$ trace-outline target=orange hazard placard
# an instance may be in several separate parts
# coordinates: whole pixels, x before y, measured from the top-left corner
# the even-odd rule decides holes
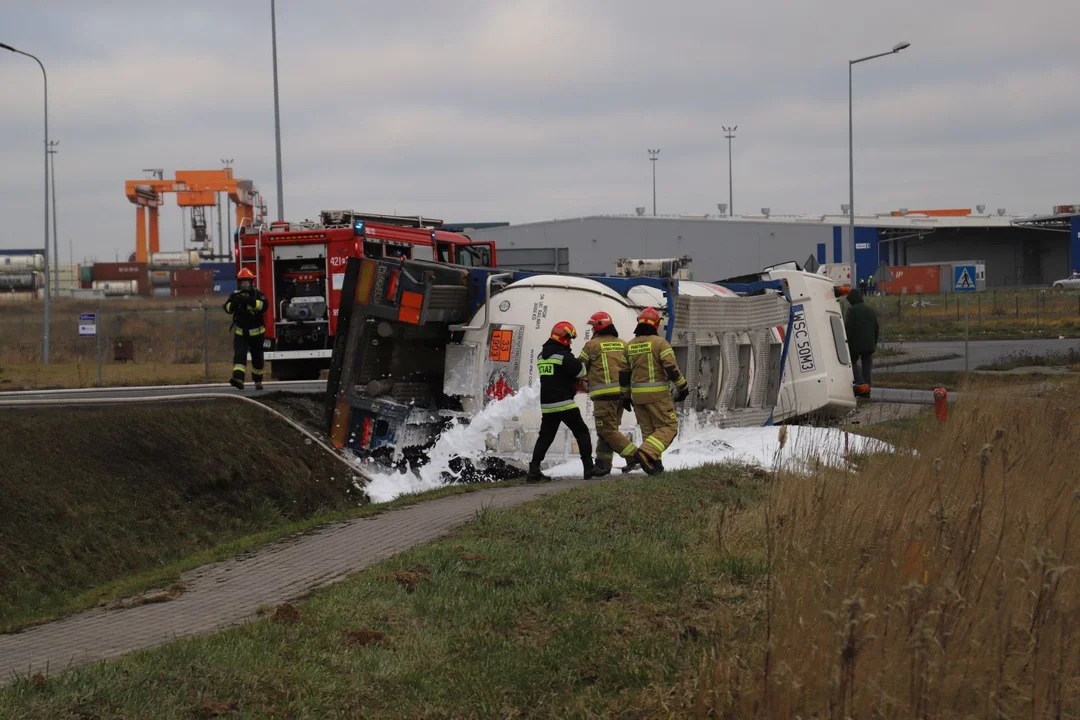
[[[489,345],[489,360],[499,362],[507,362],[510,360],[513,338],[513,330],[495,329],[492,333]]]

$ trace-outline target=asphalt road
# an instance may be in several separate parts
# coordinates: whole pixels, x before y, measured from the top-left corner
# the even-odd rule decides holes
[[[212,394],[242,395],[253,398],[269,392],[315,393],[325,391],[326,381],[269,381],[264,384],[264,390],[258,394],[251,383],[242,392],[225,383],[190,385],[126,387],[4,392],[0,393],[0,407],[10,407],[44,400],[53,401],[67,401],[74,405],[85,400],[92,400],[96,403],[109,400],[121,400],[135,398],[158,397],[181,397],[189,395]]]
[[[1021,340],[973,341],[969,342],[969,369],[973,370],[983,365],[990,364],[1006,355],[1019,352],[1026,352],[1032,354],[1041,354],[1051,351],[1064,352],[1070,349],[1080,350],[1080,339],[1029,339]],[[885,343],[886,346],[894,347],[919,355],[939,355],[953,353],[961,356],[953,359],[880,368],[878,372],[910,372],[934,370],[957,371],[964,371],[964,341],[933,341],[925,342]]]

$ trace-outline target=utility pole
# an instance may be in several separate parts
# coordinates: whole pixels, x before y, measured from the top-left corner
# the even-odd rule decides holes
[[[42,364],[49,365],[50,333],[50,297],[49,286],[50,258],[49,235],[49,163],[48,104],[47,74],[44,66],[40,59],[29,53],[17,49],[4,43],[0,43],[0,48],[33,59],[39,66],[43,74],[44,118],[44,184],[44,245],[43,249],[45,289],[43,315],[42,346]]]
[[[232,216],[231,205],[231,200],[226,193],[225,200],[225,219],[228,238],[228,245],[232,245],[231,216]],[[231,169],[234,158],[223,159],[220,160],[226,169]],[[227,255],[231,258],[233,254],[231,247]]]
[[[57,206],[55,180],[55,155],[57,152],[58,141],[49,141],[50,168],[52,201],[53,227],[53,256],[55,265],[53,274],[54,280],[55,295],[58,299],[60,294],[59,268],[59,258],[57,220]]]
[[[849,260],[852,268],[852,282],[856,285],[860,276],[856,261],[854,186],[853,155],[853,66],[857,64],[878,58],[896,54],[909,47],[910,42],[898,42],[890,51],[863,57],[849,61],[849,202],[848,219],[849,231],[848,244],[850,256]]]
[[[647,151],[650,156],[650,161],[652,165],[653,204],[653,216],[657,216],[656,203],[656,162],[658,158],[659,149],[648,149]]]
[[[733,209],[732,154],[732,141],[735,136],[734,134],[738,126],[727,127],[722,125],[722,128],[728,141],[729,159],[729,217],[733,217]]]
[[[278,82],[276,32],[276,22],[275,1],[271,0],[272,38],[273,62],[274,106],[275,128],[276,156],[277,191],[277,219],[284,221],[281,141]]]

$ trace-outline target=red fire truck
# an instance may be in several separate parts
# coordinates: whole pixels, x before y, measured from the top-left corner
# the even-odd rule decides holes
[[[271,377],[280,380],[313,380],[330,365],[346,262],[349,257],[391,257],[449,263],[469,267],[495,267],[496,256],[493,242],[473,242],[465,235],[442,230],[443,221],[424,217],[376,215],[347,210],[321,212],[319,222],[292,223],[278,220],[268,227],[241,227],[234,236],[234,253],[238,269],[245,267],[255,273],[257,285],[271,301],[266,315],[265,358],[271,362]]]

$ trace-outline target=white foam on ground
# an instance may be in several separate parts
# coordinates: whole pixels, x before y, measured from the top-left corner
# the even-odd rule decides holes
[[[664,467],[669,470],[685,469],[726,462],[737,462],[757,465],[767,469],[809,470],[816,461],[835,467],[844,466],[846,455],[891,452],[893,447],[880,441],[830,428],[786,425],[786,443],[780,448],[780,426],[762,427],[717,428],[701,418],[693,416],[682,420],[679,435],[663,456]],[[528,387],[500,401],[491,403],[467,424],[458,423],[442,434],[429,453],[430,461],[417,472],[402,472],[382,469],[372,463],[363,465],[373,479],[363,489],[372,502],[387,502],[401,495],[431,490],[447,484],[444,473],[454,477],[449,464],[457,457],[475,459],[485,455],[488,438],[496,436],[504,424],[538,402],[538,387]],[[573,459],[544,470],[551,477],[580,477],[582,470],[581,459]]]
[[[486,453],[487,438],[497,435],[504,423],[539,403],[539,387],[526,387],[515,394],[498,401],[490,403],[467,424],[457,422],[440,436],[428,454],[430,461],[420,468],[419,472],[401,472],[382,469],[372,463],[363,466],[373,478],[363,489],[373,502],[386,502],[404,494],[423,492],[448,484],[443,473],[449,474],[452,478],[457,475],[450,470],[451,461],[459,457],[474,459]]]
[[[810,470],[816,461],[835,467],[841,467],[846,463],[845,455],[891,452],[893,447],[880,441],[833,428],[790,425],[786,426],[786,439],[783,449],[780,444],[781,426],[720,428],[703,423],[692,417],[681,423],[680,431],[671,447],[663,453],[662,461],[666,470],[690,469],[716,463],[735,462],[756,465],[767,469]],[[580,459],[560,464],[544,472],[553,477],[579,477],[582,470]]]

